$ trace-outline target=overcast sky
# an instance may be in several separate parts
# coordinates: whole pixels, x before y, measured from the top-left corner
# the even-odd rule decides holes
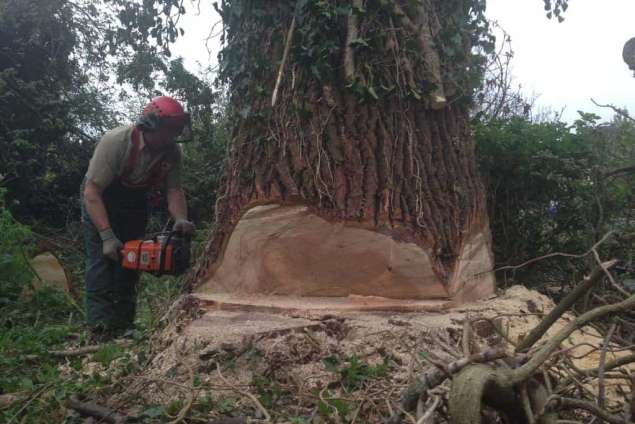
[[[488,0],[488,16],[496,21],[510,34],[515,55],[512,66],[516,82],[521,84],[526,95],[538,95],[538,106],[559,111],[564,108],[563,119],[570,122],[578,117],[577,110],[596,113],[607,120],[613,115],[612,111],[595,107],[589,99],[594,98],[598,103],[611,103],[635,112],[635,79],[621,58],[622,47],[627,40],[635,36],[635,0],[571,0],[564,23],[546,19],[542,0]],[[173,53],[184,56],[187,68],[196,72],[199,62],[203,67],[216,63],[219,46],[218,38],[207,43],[212,55],[207,52],[204,41],[208,36],[212,25],[220,19],[208,4],[210,0],[201,0],[201,14],[191,4],[182,20],[186,35],[178,40]]]

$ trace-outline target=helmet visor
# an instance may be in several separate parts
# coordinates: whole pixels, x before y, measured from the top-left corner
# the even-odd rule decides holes
[[[180,133],[176,140],[177,143],[186,143],[192,141],[193,137],[193,134],[191,122],[191,118],[189,113],[185,113],[185,116],[182,128]]]
[[[159,123],[158,128],[164,128],[168,129],[172,132],[176,133],[175,141],[178,143],[184,143],[192,140],[192,132],[191,119],[189,113],[185,113],[177,117],[163,117],[159,118]]]

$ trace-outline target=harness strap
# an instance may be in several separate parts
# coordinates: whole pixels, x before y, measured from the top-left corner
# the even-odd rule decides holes
[[[132,173],[138,161],[140,152],[140,130],[135,126],[132,131],[131,138],[132,147],[121,177],[121,182],[125,187],[135,189],[146,189],[150,187],[158,187],[164,179],[166,175],[164,167],[164,159],[159,160],[154,164],[149,173],[149,177],[145,180],[137,183],[130,181],[129,177]]]

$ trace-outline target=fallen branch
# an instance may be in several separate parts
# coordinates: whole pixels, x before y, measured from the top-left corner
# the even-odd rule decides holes
[[[504,351],[497,349],[489,349],[479,353],[450,363],[442,370],[436,367],[431,367],[421,375],[416,378],[415,382],[411,383],[403,392],[401,398],[401,409],[408,411],[415,410],[417,402],[420,397],[427,397],[427,392],[445,381],[448,376],[457,373],[467,366],[474,363],[484,363],[504,358],[508,355]],[[390,422],[398,422],[399,417],[394,416],[390,418]]]
[[[632,355],[625,356],[606,363],[603,370],[607,371],[635,362],[635,354],[630,354]],[[594,368],[596,369],[592,369],[580,370],[585,374],[589,376],[597,376],[599,372],[599,368]]]
[[[65,350],[53,350],[48,352],[51,356],[58,357],[72,357],[83,356],[89,354],[95,353],[101,350],[104,346],[103,344],[101,345],[93,345],[85,346],[80,348]],[[131,345],[131,341],[124,341],[117,342],[115,340],[114,344],[120,347],[127,347]]]
[[[219,363],[217,363],[217,370],[218,374],[222,381],[230,387],[234,391],[248,397],[258,408],[263,414],[267,422],[271,422],[271,417],[268,411],[252,393],[239,389],[228,382],[222,374]]]
[[[600,356],[598,371],[598,402],[597,400],[598,407],[603,408],[605,403],[605,377],[606,353],[609,347],[610,342],[614,332],[616,328],[616,323],[613,323],[610,328],[605,337]]]
[[[611,414],[605,410],[597,406],[590,402],[582,400],[569,398],[565,398],[557,396],[552,396],[548,403],[547,407],[550,409],[554,408],[559,410],[576,409],[582,409],[587,411],[599,418],[612,424],[632,424],[632,422],[625,420],[620,417]],[[551,406],[552,402],[556,405]]]
[[[432,404],[424,414],[418,420],[416,424],[434,424],[434,419],[433,421],[434,413],[441,402],[441,398],[439,396],[435,396]]]
[[[51,387],[52,387],[53,383],[49,383],[41,388],[41,389],[32,395],[29,399],[18,411],[7,423],[7,424],[11,424],[20,414],[30,406],[32,402],[33,402],[47,390]]]
[[[197,391],[198,390],[194,389],[195,377],[193,370],[191,366],[185,362],[182,363],[186,366],[189,376],[189,385],[191,388],[188,395],[187,400],[177,416],[170,424],[177,424],[181,422],[186,417],[190,410],[197,395]]]
[[[125,423],[130,417],[119,413],[109,408],[97,404],[93,402],[81,402],[76,399],[71,398],[65,402],[67,407],[76,411],[82,415],[96,418],[103,422],[115,424]]]
[[[467,317],[463,322],[463,334],[461,342],[462,344],[463,355],[467,357],[471,355],[472,331],[471,323]]]
[[[599,307],[585,313],[569,323],[559,332],[553,337],[539,350],[535,353],[527,363],[512,372],[512,384],[518,384],[530,378],[533,374],[544,362],[559,345],[576,330],[585,326],[590,322],[616,312],[620,312],[635,307],[635,294],[624,301],[614,304]]]
[[[599,281],[604,274],[605,270],[615,265],[618,261],[614,260],[601,265],[593,270],[590,277],[577,285],[526,337],[521,340],[516,349],[516,352],[525,352],[531,348],[565,312],[567,312],[573,305],[578,300]]]

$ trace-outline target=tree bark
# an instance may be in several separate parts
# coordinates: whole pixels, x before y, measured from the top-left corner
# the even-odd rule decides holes
[[[230,237],[243,214],[258,204],[301,205],[325,221],[381,233],[400,243],[411,243],[428,252],[433,274],[449,287],[461,266],[460,259],[475,236],[482,239],[485,262],[491,262],[489,231],[483,186],[476,167],[474,141],[468,122],[469,90],[458,84],[469,66],[447,52],[447,47],[439,40],[470,20],[466,2],[425,1],[421,7],[410,7],[407,1],[388,2],[362,1],[315,2],[291,1],[263,2],[242,0],[224,4],[220,10],[224,20],[226,48],[221,54],[221,76],[230,85],[232,117],[231,147],[226,186],[218,202],[216,227],[206,244],[204,253],[189,279],[191,287],[211,277],[219,266]],[[465,54],[469,55],[471,44],[464,39],[458,41]],[[489,271],[492,263],[484,263],[470,270]],[[291,36],[291,48],[284,48]]]

